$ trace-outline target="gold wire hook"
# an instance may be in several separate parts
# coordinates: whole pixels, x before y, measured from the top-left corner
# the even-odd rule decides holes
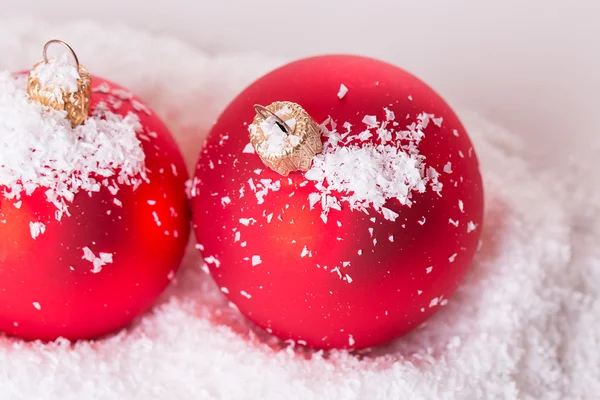
[[[286,122],[273,112],[267,108],[258,104],[254,104],[254,108],[257,114],[259,114],[265,121],[270,115],[274,118],[279,127],[283,129],[287,135],[293,135],[294,133]]]
[[[48,47],[52,44],[59,44],[63,46],[69,50],[75,61],[78,72],[80,68],[79,60],[75,52],[71,46],[65,42],[61,40],[57,39],[54,39],[49,41],[44,45],[43,50],[43,58],[45,63],[48,63],[49,59],[48,60],[47,53]]]

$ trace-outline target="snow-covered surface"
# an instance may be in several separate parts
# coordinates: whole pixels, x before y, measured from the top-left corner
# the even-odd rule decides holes
[[[110,338],[95,342],[40,344],[0,338],[0,399],[459,399],[501,398],[512,399],[595,399],[600,388],[600,250],[596,244],[600,233],[600,190],[597,183],[600,136],[586,125],[585,111],[572,117],[575,129],[561,137],[570,142],[552,147],[556,142],[540,124],[521,124],[528,129],[507,131],[501,125],[517,126],[515,120],[491,122],[473,112],[458,110],[475,143],[482,165],[487,193],[486,222],[483,233],[484,244],[472,270],[461,289],[426,326],[389,345],[359,356],[341,352],[326,354],[291,349],[255,331],[228,307],[220,292],[203,272],[196,250],[190,246],[184,266],[157,306],[130,328]],[[241,88],[284,60],[267,57],[207,53],[170,38],[152,36],[122,27],[82,24],[51,25],[31,20],[0,20],[0,69],[16,70],[28,68],[39,59],[43,42],[56,36],[72,44],[88,70],[122,84],[146,100],[172,129],[182,147],[190,167],[194,164],[204,136],[220,111]],[[547,139],[532,153],[530,146],[541,138]],[[535,105],[530,114],[535,121]]]

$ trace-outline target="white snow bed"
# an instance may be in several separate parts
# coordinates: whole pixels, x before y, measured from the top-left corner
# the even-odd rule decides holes
[[[486,211],[482,250],[460,290],[426,325],[388,345],[357,356],[346,352],[324,353],[289,347],[257,331],[227,306],[223,296],[201,268],[202,261],[191,245],[177,280],[152,310],[130,327],[109,338],[93,342],[28,343],[12,338],[0,337],[0,399],[347,399],[594,399],[600,392],[600,226],[599,133],[574,126],[570,154],[557,151],[532,156],[529,145],[545,135],[539,131],[509,131],[502,128],[503,121],[492,122],[454,103],[475,144],[482,164],[486,193]],[[144,98],[167,123],[181,145],[190,168],[194,165],[204,137],[219,113],[236,94],[256,78],[287,60],[256,56],[206,53],[177,40],[136,31],[124,27],[76,23],[53,25],[31,20],[0,20],[0,69],[23,70],[39,60],[44,41],[57,37],[71,43],[83,64],[95,74],[117,82]]]

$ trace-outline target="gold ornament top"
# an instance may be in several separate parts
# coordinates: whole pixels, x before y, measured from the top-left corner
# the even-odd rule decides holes
[[[43,61],[34,65],[29,74],[27,92],[31,99],[59,111],[65,111],[73,127],[84,123],[89,116],[92,91],[91,76],[85,67],[79,64],[78,58],[72,48],[66,43],[60,40],[51,40],[44,45],[43,52]],[[60,64],[58,60],[48,60],[47,53],[48,46],[55,43],[63,45],[69,50],[74,60],[75,65]]]
[[[284,101],[285,102],[275,102],[265,107],[255,104],[256,115],[250,129],[250,141],[256,152],[267,167],[286,177],[291,171],[306,171],[310,169],[313,157],[322,151],[322,145],[320,128],[303,108],[296,103]]]

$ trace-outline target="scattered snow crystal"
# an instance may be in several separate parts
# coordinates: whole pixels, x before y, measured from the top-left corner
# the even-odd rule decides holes
[[[339,90],[337,95],[339,99],[342,99],[347,94],[348,90],[348,88],[342,83],[340,86]]]
[[[103,269],[101,268],[107,264],[113,263],[113,253],[108,253],[100,252],[97,257],[89,247],[85,247],[82,249],[83,253],[82,259],[86,260],[92,263],[93,266],[92,273],[98,273]]]
[[[31,235],[34,240],[41,234],[45,233],[46,228],[45,224],[44,224],[40,222],[30,222],[29,227],[30,225],[30,231]]]

